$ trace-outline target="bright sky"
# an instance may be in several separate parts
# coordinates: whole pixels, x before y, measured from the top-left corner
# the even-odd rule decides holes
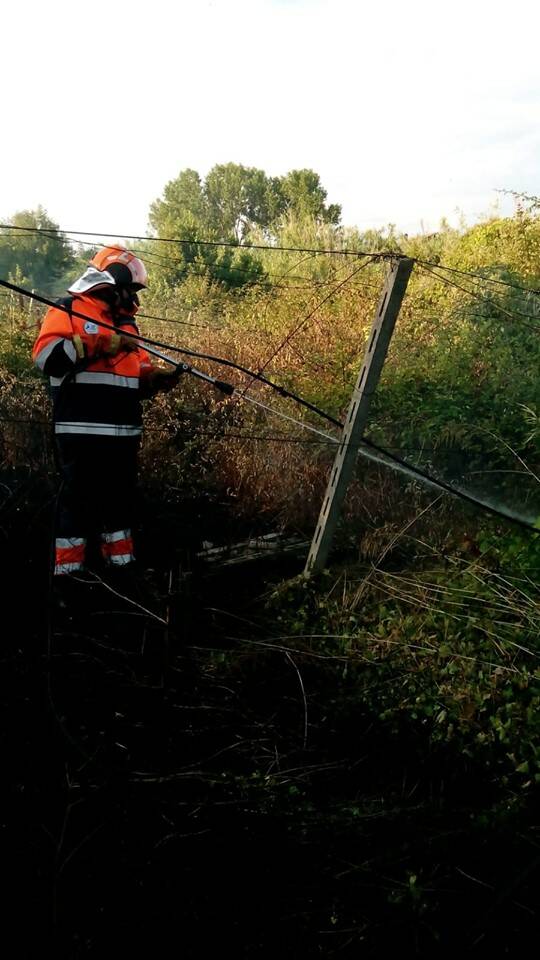
[[[504,213],[514,205],[495,192],[502,188],[540,195],[540,5],[537,0],[390,0],[374,3],[357,0],[155,0],[105,4],[80,0],[18,0],[3,7],[0,46],[3,142],[1,154],[0,216],[41,204],[63,229],[91,230],[120,236],[146,233],[149,205],[183,168],[194,168],[204,177],[214,164],[232,161],[277,175],[305,166],[319,172],[330,202],[342,203],[344,224],[365,228],[392,223],[409,232],[434,229],[443,215],[455,223],[457,208],[472,224],[498,201]]]

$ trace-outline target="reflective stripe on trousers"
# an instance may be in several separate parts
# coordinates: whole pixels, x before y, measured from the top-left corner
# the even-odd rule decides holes
[[[66,574],[83,569],[86,551],[86,538],[74,538],[57,537],[55,543],[55,564],[54,575],[61,575]]]
[[[106,563],[110,565],[124,565],[134,561],[134,549],[132,535],[130,529],[121,530],[102,534],[101,551],[102,556]]]

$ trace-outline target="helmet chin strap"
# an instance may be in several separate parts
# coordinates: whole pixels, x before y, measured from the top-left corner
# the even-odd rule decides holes
[[[122,314],[126,314],[132,317],[134,317],[139,308],[139,300],[137,294],[131,294],[123,291],[117,304],[117,307]]]
[[[120,305],[127,308],[127,309],[138,308],[139,304],[139,299],[136,293],[129,290],[124,287],[118,287],[117,291],[119,298]]]
[[[110,287],[96,292],[95,295],[104,300],[115,312],[132,317],[137,313],[140,303],[137,294],[131,292],[124,287]]]

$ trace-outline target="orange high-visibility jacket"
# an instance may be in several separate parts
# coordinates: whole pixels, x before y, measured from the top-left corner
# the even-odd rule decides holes
[[[74,435],[84,434],[123,437],[140,435],[142,419],[141,398],[152,371],[152,365],[148,354],[141,346],[134,350],[119,349],[120,335],[97,325],[99,321],[118,327],[125,324],[128,332],[138,332],[132,317],[114,318],[106,303],[92,296],[82,295],[67,298],[59,303],[66,303],[69,312],[53,306],[47,311],[33,349],[34,364],[50,378],[55,433]],[[74,316],[71,311],[84,315],[87,319]]]

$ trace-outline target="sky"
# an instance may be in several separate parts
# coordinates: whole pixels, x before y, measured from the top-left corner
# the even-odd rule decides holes
[[[130,0],[129,4],[92,4],[87,0],[19,0],[3,8],[0,49],[3,131],[0,159],[0,218],[41,205],[61,228],[124,236],[147,233],[149,206],[184,168],[196,169],[203,178],[215,164],[231,162],[257,167],[274,176],[305,166],[319,173],[330,203],[341,203],[343,224],[365,229],[391,224],[408,233],[435,231],[442,217],[471,224],[487,215],[511,213],[514,203],[503,190],[540,195],[540,9],[537,0],[455,0],[450,4],[429,0],[387,0],[383,3],[340,0]]]

